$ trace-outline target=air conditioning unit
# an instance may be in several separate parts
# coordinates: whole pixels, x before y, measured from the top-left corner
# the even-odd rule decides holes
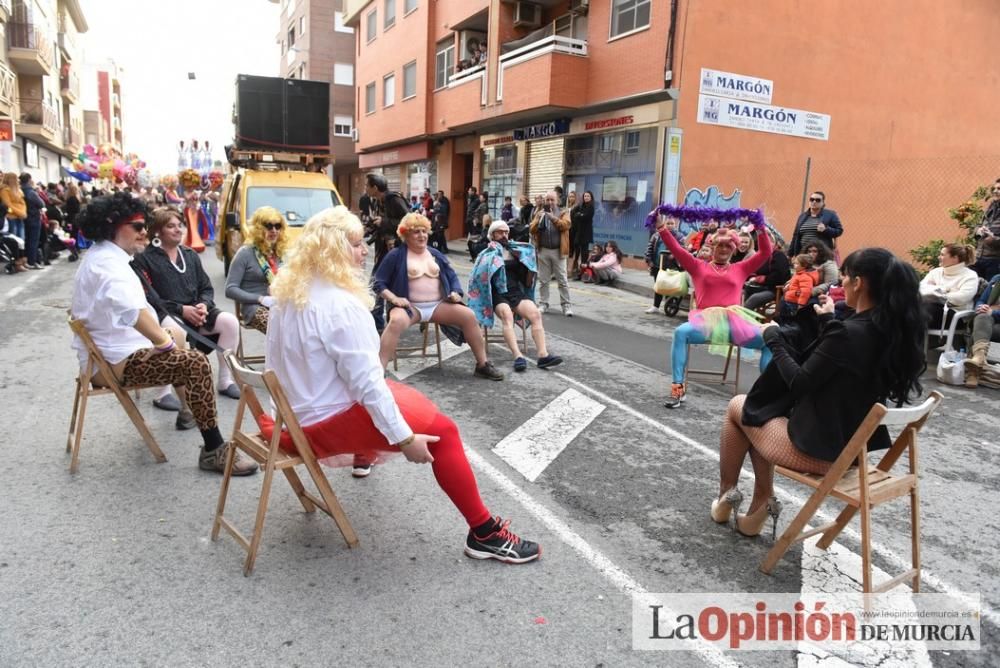
[[[518,1],[514,7],[514,27],[539,28],[541,25],[541,6],[530,2]]]
[[[353,142],[358,142],[359,140],[359,135],[358,128],[352,128],[351,131],[351,137]]]
[[[569,12],[578,15],[586,15],[589,9],[589,0],[570,0]]]

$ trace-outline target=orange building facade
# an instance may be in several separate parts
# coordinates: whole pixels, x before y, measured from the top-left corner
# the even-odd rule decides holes
[[[426,188],[443,190],[452,201],[451,237],[463,234],[464,193],[470,185],[489,191],[492,211],[497,214],[505,196],[536,195],[558,184],[568,192],[590,190],[598,203],[595,239],[616,239],[626,252],[639,256],[649,236],[641,225],[646,212],[660,201],[763,208],[779,230],[789,237],[808,190],[823,190],[845,225],[842,250],[879,243],[900,253],[930,238],[958,235],[946,212],[979,186],[1000,176],[1000,74],[988,46],[1000,30],[1000,16],[990,0],[965,0],[959,3],[867,3],[856,0],[790,4],[779,0],[762,0],[750,9],[720,0],[578,0],[523,2],[503,0],[346,0],[343,22],[355,28],[357,148],[361,170],[380,171],[406,196]]]

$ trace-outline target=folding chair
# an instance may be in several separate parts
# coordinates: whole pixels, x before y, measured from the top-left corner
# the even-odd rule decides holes
[[[154,384],[143,384],[131,386],[124,386],[117,380],[110,366],[97,348],[83,321],[70,318],[69,325],[74,334],[78,336],[84,344],[88,354],[84,368],[77,377],[75,394],[70,427],[67,438],[66,451],[71,453],[70,473],[77,473],[80,446],[82,437],[87,404],[90,397],[106,394],[114,394],[158,463],[167,461],[136,405],[128,393],[143,388],[158,386]],[[99,371],[105,384],[102,388],[94,386],[92,380],[94,374]]]
[[[443,359],[441,347],[441,335],[438,323],[427,323],[421,322],[420,329],[423,343],[419,346],[401,347],[396,347],[396,353],[393,358],[393,370],[398,372],[398,361],[400,353],[405,353],[420,352],[417,356],[425,358],[429,357],[436,356],[438,368],[442,366]],[[430,325],[433,325],[434,331],[436,353],[428,353]]]
[[[741,358],[742,348],[730,343],[723,367],[721,371],[706,369],[686,369],[686,375],[693,374],[719,378],[718,384],[723,386],[728,385],[733,385],[734,395],[738,392],[740,377]],[[729,374],[735,351],[735,376],[733,380],[729,380]],[[689,343],[687,347],[688,349],[688,358],[690,361],[690,349],[692,345],[709,345],[711,344]]]
[[[822,549],[827,549],[857,512],[861,514],[861,548],[863,593],[886,592],[909,579],[914,592],[920,592],[920,545],[917,434],[944,396],[935,390],[920,406],[890,409],[881,404],[875,404],[826,475],[805,474],[776,465],[775,472],[813,488],[814,492],[763,560],[759,569],[768,575],[791,545],[818,534],[824,534],[817,544]],[[871,512],[874,507],[907,494],[910,498],[911,545],[911,569],[879,585],[873,587],[871,557]],[[877,466],[869,466],[867,459],[867,442],[879,425],[904,427]],[[848,504],[834,521],[803,532],[807,524],[827,496],[831,496]],[[906,449],[908,456],[908,474],[894,475],[890,471]]]
[[[528,329],[530,325],[526,319],[523,318],[519,320],[515,319],[514,324],[515,328],[520,328],[522,336],[522,352],[527,352],[529,343]],[[483,333],[485,344],[488,348],[491,342],[490,336],[492,330],[483,325]],[[504,344],[502,333],[498,336],[494,335],[494,342]]]
[[[275,470],[282,472],[306,512],[311,514],[317,507],[332,518],[350,548],[358,546],[358,539],[347,517],[320,466],[303,432],[273,371],[258,372],[241,365],[232,352],[228,350],[225,357],[241,390],[241,398],[238,404],[232,438],[232,445],[227,456],[221,488],[210,539],[217,541],[221,527],[225,528],[247,553],[243,573],[248,577],[253,570],[262,535],[264,522]],[[264,472],[253,531],[248,539],[223,515],[235,460],[237,447],[260,464]],[[249,410],[258,428],[264,411],[257,397],[257,390],[269,394],[276,408],[273,436],[266,442],[259,430],[246,432],[242,429],[245,410]],[[303,464],[319,492],[319,498],[305,490],[294,468]],[[283,426],[291,438],[297,454],[289,454],[279,448]]]
[[[236,356],[240,363],[246,365],[263,364],[265,360],[265,355],[248,356],[244,354],[243,337],[243,329],[250,329],[244,326],[241,314],[241,308],[240,303],[236,302],[234,304],[236,318],[239,323],[237,348],[235,352]]]

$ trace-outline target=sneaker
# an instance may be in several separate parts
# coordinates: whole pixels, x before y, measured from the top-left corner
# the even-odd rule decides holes
[[[192,412],[188,409],[181,409],[175,421],[175,428],[178,430],[189,430],[195,428],[197,424]]]
[[[564,316],[567,317],[573,317],[574,314],[572,310],[569,306],[565,306],[562,310]]]
[[[504,375],[498,370],[495,367],[490,361],[486,361],[482,366],[477,366],[474,371],[474,375],[477,377],[488,379],[495,381],[501,381],[504,379]]]
[[[352,468],[352,476],[355,478],[364,478],[370,475],[372,470],[372,464],[364,458],[360,456],[355,456]]]
[[[659,311],[659,309],[655,306],[651,305],[645,309],[644,313],[648,314],[652,314],[660,312]]]
[[[464,552],[469,557],[475,559],[496,559],[505,563],[520,564],[529,562],[538,559],[541,555],[542,549],[537,543],[522,539],[508,529],[510,520],[503,521],[500,517],[495,517],[493,530],[485,536],[477,536],[471,529],[468,535]]]
[[[219,394],[226,397],[237,400],[241,398],[241,394],[239,389],[235,383],[230,383],[225,389],[219,390]]]
[[[562,358],[556,355],[550,355],[537,359],[537,366],[544,369],[551,367],[556,366],[562,363]]]
[[[153,399],[152,404],[158,409],[166,411],[176,412],[181,410],[181,404],[178,398],[171,393],[159,398]]]
[[[203,470],[224,473],[227,453],[232,446],[230,442],[211,451],[207,451],[202,447],[199,458],[199,468]],[[235,459],[232,472],[232,476],[244,476],[254,474],[258,469],[258,465],[237,449],[235,453]]]
[[[667,408],[672,409],[680,407],[681,403],[685,401],[686,397],[686,383],[672,383],[671,388],[671,395],[663,405]]]
[[[513,367],[515,372],[522,372],[526,370],[527,366],[527,362],[526,358],[522,357],[518,357],[514,362]]]
[[[539,312],[543,314],[547,312],[549,308],[548,304],[542,304],[538,305]]]
[[[41,270],[42,268],[41,266],[37,264],[30,263],[26,266],[31,270]]]

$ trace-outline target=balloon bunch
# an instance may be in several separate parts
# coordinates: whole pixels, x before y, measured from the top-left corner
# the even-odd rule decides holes
[[[134,185],[139,182],[138,173],[146,168],[146,163],[133,153],[123,157],[109,144],[105,143],[96,148],[93,144],[86,144],[83,149],[72,162],[73,171],[67,173],[81,181],[89,181],[94,178],[112,179],[117,182],[124,182],[130,186]],[[151,173],[146,178],[151,181]]]

